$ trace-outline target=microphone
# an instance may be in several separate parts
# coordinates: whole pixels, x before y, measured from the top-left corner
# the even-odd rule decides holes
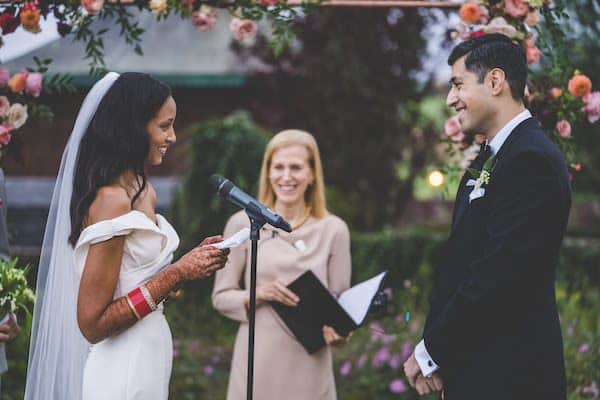
[[[250,213],[276,228],[282,229],[287,232],[291,232],[292,230],[291,226],[279,215],[275,213],[252,197],[247,194],[234,185],[231,181],[219,175],[213,174],[209,179],[209,183],[215,188],[218,194],[228,201],[239,207],[250,211]]]

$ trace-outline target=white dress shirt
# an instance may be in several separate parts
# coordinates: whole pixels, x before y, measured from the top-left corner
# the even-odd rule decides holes
[[[496,155],[513,130],[522,122],[527,119],[533,117],[529,110],[525,109],[506,124],[493,138],[489,143],[492,155]],[[421,370],[423,376],[428,377],[440,368],[429,354],[425,346],[424,340],[421,340],[416,347],[414,352],[415,358]]]

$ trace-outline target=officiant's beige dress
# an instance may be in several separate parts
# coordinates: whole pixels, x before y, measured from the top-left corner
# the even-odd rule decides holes
[[[326,346],[314,354],[308,354],[269,305],[265,304],[257,308],[254,371],[254,398],[261,400],[336,400],[336,392],[330,347]],[[311,218],[290,234],[267,226],[262,229],[258,249],[257,285],[278,279],[287,284],[309,269],[336,295],[349,288],[351,272],[350,245],[349,231],[344,221],[332,214],[320,219]],[[249,290],[250,268],[250,241],[232,250],[225,268],[217,272],[212,298],[215,308],[225,316],[240,322],[235,343],[227,395],[228,400],[246,400],[246,382],[248,338],[248,321],[244,301]],[[248,218],[244,212],[238,212],[231,217],[225,228],[224,237],[228,237],[245,227],[249,227]]]

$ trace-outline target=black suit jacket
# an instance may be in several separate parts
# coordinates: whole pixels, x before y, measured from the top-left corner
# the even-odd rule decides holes
[[[571,194],[568,171],[563,156],[539,126],[538,121],[531,117],[518,125],[508,137],[496,155],[495,164],[485,196],[465,205],[472,187],[465,188],[467,176],[461,182],[455,208],[454,226],[436,267],[434,290],[423,336],[427,350],[440,369],[445,388],[445,398],[449,400],[488,399],[510,400],[521,399],[564,399],[566,395],[562,340],[555,298],[555,270],[571,204]]]

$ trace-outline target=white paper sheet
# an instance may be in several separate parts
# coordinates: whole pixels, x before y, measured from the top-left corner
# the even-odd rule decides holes
[[[210,245],[220,249],[224,249],[238,247],[249,239],[250,235],[250,228],[244,228],[239,231],[230,237],[221,242],[214,244]]]
[[[338,302],[342,307],[354,321],[358,325],[360,325],[366,316],[371,303],[381,284],[381,282],[386,273],[382,272],[376,276],[359,284],[356,285],[342,293],[338,299]]]

